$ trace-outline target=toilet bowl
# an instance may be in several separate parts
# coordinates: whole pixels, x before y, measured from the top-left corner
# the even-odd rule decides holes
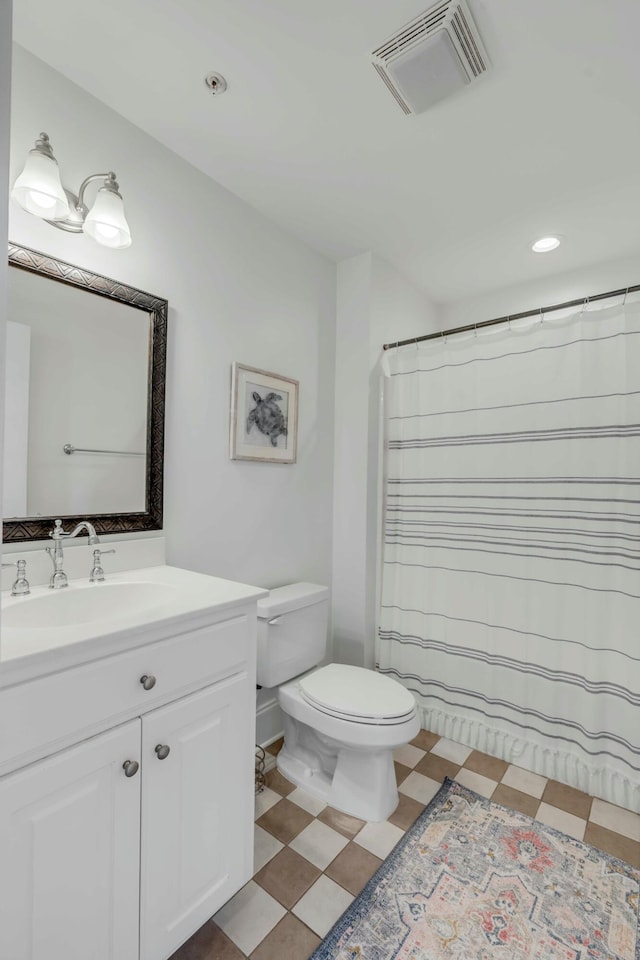
[[[397,682],[364,668],[332,664],[313,671],[281,687],[278,696],[284,719],[284,745],[277,758],[277,766],[287,778],[331,806],[362,819],[373,821],[386,820],[397,806],[398,798],[393,760],[393,749],[406,743],[420,730],[414,698]],[[355,694],[350,702],[348,690]]]
[[[395,680],[364,668],[337,664],[317,667],[325,653],[328,616],[328,590],[322,586],[302,583],[272,590],[269,596],[258,602],[258,684],[278,688],[278,700],[283,714],[284,744],[277,758],[277,767],[286,778],[312,795],[335,808],[359,818],[374,821],[386,820],[399,803],[393,761],[393,750],[411,740],[420,729],[415,701],[411,693]]]

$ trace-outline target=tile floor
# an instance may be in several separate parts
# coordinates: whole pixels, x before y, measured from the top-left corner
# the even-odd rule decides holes
[[[478,792],[640,867],[640,816],[423,730],[412,742],[394,752],[400,799],[399,807],[385,823],[367,823],[328,807],[285,780],[276,769],[267,774],[267,787],[256,798],[255,849],[254,877],[169,960],[306,960],[430,800],[447,776]],[[277,755],[280,742],[267,749]]]

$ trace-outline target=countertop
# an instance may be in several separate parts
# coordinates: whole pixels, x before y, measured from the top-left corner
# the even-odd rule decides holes
[[[203,626],[208,618],[224,619],[226,613],[235,607],[255,602],[269,593],[265,589],[165,565],[150,567],[109,574],[103,582],[91,584],[86,580],[70,580],[64,591],[109,591],[110,585],[127,583],[166,586],[166,593],[158,603],[140,610],[110,610],[104,621],[41,627],[7,627],[0,619],[0,688],[9,686],[156,641]],[[52,592],[48,586],[35,586],[27,598],[2,594],[2,613],[19,604],[27,604],[41,597],[51,597]]]

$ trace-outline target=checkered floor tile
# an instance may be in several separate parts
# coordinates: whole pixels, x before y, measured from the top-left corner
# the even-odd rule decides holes
[[[640,816],[558,783],[423,730],[411,743],[396,750],[394,756],[400,803],[387,822],[367,823],[326,806],[293,785],[274,769],[267,774],[267,786],[256,798],[255,853],[255,876],[169,960],[306,960],[437,791],[446,775],[485,796],[524,813],[640,867]],[[277,755],[281,741],[267,749]]]

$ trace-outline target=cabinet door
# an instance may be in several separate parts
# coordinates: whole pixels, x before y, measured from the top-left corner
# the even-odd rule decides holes
[[[141,950],[141,960],[164,960],[213,914],[249,879],[252,873],[254,736],[255,704],[250,704],[248,676],[242,675],[192,695],[144,716],[142,737]]]
[[[127,778],[122,763],[140,759],[140,720],[135,720],[0,779],[0,959],[16,960],[138,960],[140,773]]]

